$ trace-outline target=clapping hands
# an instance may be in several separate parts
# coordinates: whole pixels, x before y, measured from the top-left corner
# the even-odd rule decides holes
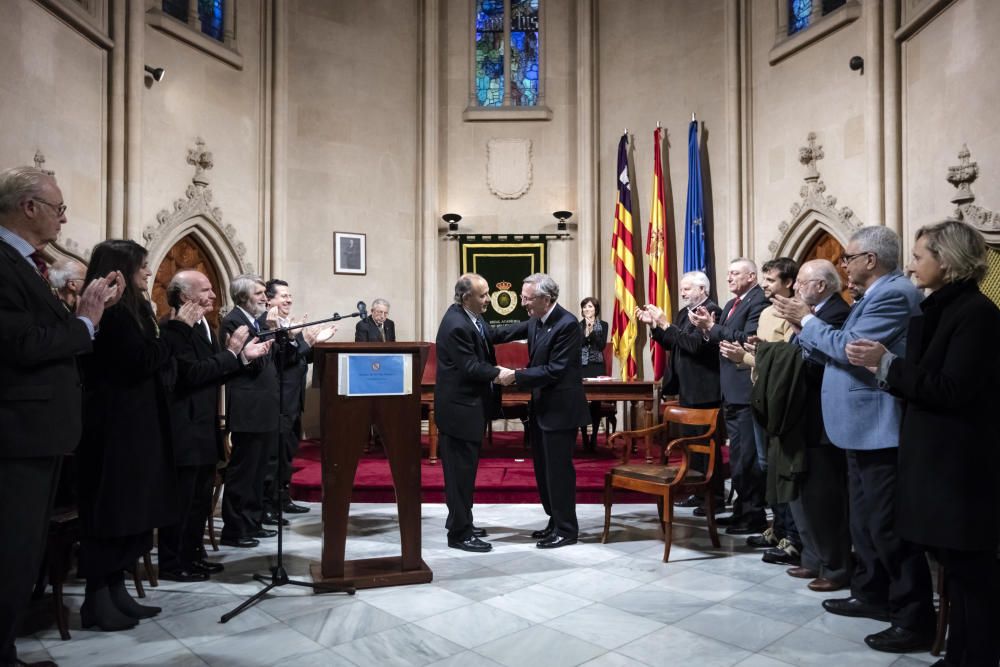
[[[515,370],[499,366],[497,367],[501,373],[494,379],[494,383],[503,386],[509,386],[515,382]]]

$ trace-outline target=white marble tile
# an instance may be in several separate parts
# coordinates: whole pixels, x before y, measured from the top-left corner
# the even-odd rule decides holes
[[[508,667],[520,667],[543,664],[547,667],[572,667],[592,659],[604,653],[605,649],[596,645],[543,626],[536,626],[494,641],[477,648],[476,652]]]
[[[288,625],[310,639],[326,647],[334,646],[405,624],[404,620],[383,611],[360,600],[348,604],[340,605],[306,614],[295,615],[285,620]]]
[[[764,563],[760,558],[761,550],[728,556],[721,556],[707,559],[692,565],[698,570],[732,577],[758,583],[770,580],[779,574],[783,574],[789,566]]]
[[[667,624],[671,624],[700,611],[711,605],[710,601],[680,592],[647,586],[641,589],[636,589],[604,600],[603,604],[616,608],[634,615]]]
[[[573,547],[565,547],[560,550],[552,550],[543,554],[541,550],[534,549],[534,553],[530,553],[506,560],[498,560],[490,564],[492,568],[508,574],[512,574],[536,582],[543,582],[566,573],[573,567],[566,561],[559,559],[554,552],[568,549]]]
[[[603,647],[607,649],[613,649],[662,628],[664,624],[659,622],[628,613],[603,604],[597,603],[566,614],[545,623],[545,626]]]
[[[194,646],[190,649],[211,666],[247,667],[251,665],[272,665],[278,663],[297,664],[298,657],[312,654],[325,648],[292,629],[280,623],[270,625]]]
[[[462,596],[440,588],[429,585],[413,585],[363,590],[358,593],[359,599],[388,613],[411,622],[453,609],[471,604],[471,600]]]
[[[882,631],[889,627],[890,623],[873,619],[839,616],[824,611],[803,626],[808,629],[824,632],[856,643],[864,645],[864,638],[868,635]]]
[[[786,667],[790,664],[779,660],[758,654],[755,654],[740,662],[736,663],[736,667]]]
[[[600,601],[638,587],[640,583],[634,580],[591,568],[582,568],[545,581],[543,585],[557,590],[570,592],[574,595],[594,601]]]
[[[127,664],[142,665],[146,665],[160,667],[206,667],[207,663],[194,653],[188,649],[183,647],[178,649],[161,654],[142,660],[131,661]]]
[[[591,604],[589,600],[540,585],[533,586],[502,595],[486,599],[484,603],[525,618],[535,623],[541,623]]]
[[[797,625],[786,623],[723,605],[715,605],[677,622],[674,626],[683,629],[755,652],[760,650],[774,641],[796,629]]]
[[[517,576],[504,574],[491,568],[481,568],[464,575],[436,581],[438,586],[474,601],[480,601],[531,586],[532,582]]]
[[[416,625],[435,633],[465,648],[473,648],[499,638],[530,627],[532,623],[522,617],[504,611],[491,605],[476,603],[417,621]]]
[[[608,652],[589,661],[582,663],[581,667],[634,667],[637,663],[636,659],[614,652]]]
[[[635,580],[641,583],[649,583],[660,579],[673,573],[678,568],[671,568],[670,564],[628,556],[618,556],[620,557],[594,565],[594,569],[600,571]]]
[[[449,641],[438,635],[411,624],[396,627],[343,644],[331,649],[337,654],[360,666],[374,665],[383,666],[417,667],[441,660],[462,651],[462,647]]]
[[[892,663],[892,667],[924,667],[927,665],[932,664],[941,658],[928,654],[911,654],[902,656]]]
[[[114,665],[127,665],[138,661],[184,648],[181,643],[153,621],[144,621],[126,633],[121,632],[78,631],[73,633],[73,640],[49,644],[46,649],[56,662],[65,664],[71,662],[82,667],[93,665],[103,667]]]
[[[689,568],[655,582],[651,585],[689,594],[714,602],[721,601],[753,586],[754,584],[745,580],[700,571],[695,568]]]
[[[762,585],[757,585],[736,594],[724,600],[722,604],[756,614],[760,616],[798,625],[802,625],[819,616],[826,614],[821,605],[821,601],[781,591]]]
[[[455,654],[436,662],[431,663],[426,667],[500,667],[500,664],[480,654],[470,650]]]
[[[197,610],[187,614],[156,620],[159,625],[189,648],[225,637],[242,633],[246,631],[267,626],[275,623],[275,619],[255,607],[248,608],[224,624],[220,622],[221,616],[233,610],[231,605],[210,607]]]
[[[356,667],[354,663],[328,649],[318,651],[302,655],[298,655],[272,663],[272,667]]]
[[[801,628],[784,636],[761,651],[763,655],[796,665],[804,666],[849,665],[856,667],[880,667],[892,664],[899,656],[894,654],[882,653],[869,649],[865,646],[819,631]]]
[[[751,652],[676,627],[668,626],[616,649],[620,653],[650,665],[696,665],[700,667],[728,667],[749,656]]]

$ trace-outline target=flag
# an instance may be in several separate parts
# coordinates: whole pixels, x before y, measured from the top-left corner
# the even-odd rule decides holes
[[[654,159],[652,189],[652,200],[646,247],[648,274],[648,285],[647,296],[648,302],[660,308],[665,314],[668,321],[672,320],[672,306],[667,283],[668,262],[667,257],[668,241],[666,235],[664,181],[661,156],[662,129],[658,127],[654,131]],[[662,346],[657,344],[651,338],[650,343],[654,381],[661,381],[666,363],[666,353]]]
[[[626,381],[636,378],[636,363],[634,348],[637,331],[635,316],[636,305],[635,292],[635,261],[633,251],[633,229],[631,191],[628,174],[628,136],[624,133],[619,143],[617,167],[617,199],[614,217],[614,228],[612,240],[612,259],[615,275],[615,299],[612,323],[612,344],[614,353],[621,365],[621,378]]]
[[[688,163],[689,173],[685,222],[684,261],[683,269],[685,273],[691,271],[698,271],[707,272],[707,267],[705,253],[705,238],[703,222],[703,195],[698,140],[698,130],[697,121],[692,120],[689,127],[689,148]]]

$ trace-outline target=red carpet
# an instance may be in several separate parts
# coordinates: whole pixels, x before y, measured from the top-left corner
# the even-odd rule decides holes
[[[519,432],[498,432],[493,435],[493,444],[484,444],[476,481],[476,503],[539,503],[530,451],[523,448],[523,434]],[[578,445],[574,460],[577,477],[577,503],[603,503],[604,474],[617,461],[604,446],[604,435],[599,435],[597,452],[586,452]],[[356,475],[352,501],[357,502],[396,502],[387,460],[381,448],[373,446],[371,452],[360,460]],[[303,440],[293,465],[296,471],[292,478],[291,493],[296,500],[321,501],[321,469],[319,444],[317,440]],[[443,476],[440,464],[430,465],[427,458],[428,437],[422,436],[424,459],[421,467],[423,502],[444,502]],[[652,496],[616,491],[615,503],[635,502],[654,503]]]

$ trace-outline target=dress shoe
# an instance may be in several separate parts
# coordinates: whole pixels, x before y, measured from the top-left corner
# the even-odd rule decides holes
[[[260,522],[265,525],[269,525],[278,526],[276,525],[286,526],[291,525],[289,521],[283,517],[279,519],[278,514],[269,512],[264,514]]]
[[[696,508],[701,507],[704,503],[704,499],[696,495],[693,494],[684,499],[680,499],[674,502],[674,507],[691,508]]]
[[[737,522],[729,525],[726,529],[725,533],[729,535],[746,535],[762,533],[767,527],[766,523],[747,523]]]
[[[448,547],[476,553],[484,553],[492,550],[492,544],[481,540],[475,536],[471,536],[464,540],[448,540]]]
[[[777,546],[780,540],[775,536],[772,526],[759,535],[752,535],[746,538],[746,545],[753,548],[768,548]]]
[[[203,558],[194,561],[192,564],[195,569],[204,571],[210,574],[217,574],[223,572],[225,568],[221,563],[212,562]]]
[[[799,566],[787,569],[786,573],[790,576],[803,579],[814,579],[819,576],[817,572],[805,567]]]
[[[123,579],[113,584],[109,584],[108,589],[112,601],[119,611],[132,618],[139,620],[151,618],[159,614],[162,610],[160,606],[144,605],[140,604],[130,596],[124,584]]]
[[[531,534],[531,538],[538,540],[546,539],[552,536],[554,532],[554,527],[550,525],[545,528],[546,529],[533,531]]]
[[[573,544],[576,544],[578,541],[577,537],[561,536],[553,533],[552,535],[537,542],[535,547],[542,549],[550,549],[562,547]]]
[[[269,538],[277,536],[277,530],[263,528],[259,528],[256,532],[252,534],[252,538]]]
[[[225,546],[240,548],[252,548],[259,545],[259,540],[252,537],[241,537],[229,538],[223,537],[220,541],[221,544]]]
[[[113,604],[108,587],[104,587],[97,590],[87,592],[84,602],[80,609],[81,617],[81,625],[85,630],[95,626],[105,632],[126,630],[136,626],[139,620],[122,612]]]
[[[288,514],[301,514],[310,512],[311,508],[304,506],[296,504],[291,501],[287,501],[282,507],[283,513]]]
[[[852,597],[837,599],[828,599],[823,601],[822,605],[826,611],[837,615],[855,617],[864,617],[886,622],[890,621],[887,607],[867,603],[852,596]]]
[[[57,663],[53,661],[45,660],[36,662],[28,663],[21,660],[17,660],[14,664],[18,667],[58,667]]]
[[[846,584],[837,582],[833,580],[823,577],[819,577],[808,583],[807,587],[811,590],[817,592],[832,592],[840,590],[846,587]]]
[[[693,516],[705,518],[707,515],[707,508],[703,505],[695,508],[693,511]],[[724,501],[717,501],[715,506],[714,513],[717,516],[728,511],[725,506]],[[722,517],[716,519],[716,524],[728,525],[722,521],[730,522],[735,519],[732,517]]]
[[[205,581],[209,579],[209,572],[193,567],[190,569],[168,570],[161,569],[159,573],[159,578],[167,581],[182,582],[186,582]]]
[[[473,526],[472,531],[472,536],[478,538],[488,537],[488,534],[485,529]]]
[[[786,538],[779,541],[778,546],[768,549],[762,554],[762,561],[768,563],[775,564],[798,565],[801,563],[801,559],[800,550]]]
[[[880,632],[865,637],[865,643],[871,648],[878,651],[894,653],[923,652],[929,651],[933,643],[933,633],[922,634],[894,625],[889,628]]]

